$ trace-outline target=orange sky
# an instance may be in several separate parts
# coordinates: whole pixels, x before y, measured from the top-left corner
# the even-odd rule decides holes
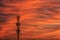
[[[16,35],[17,37],[16,32],[16,24],[15,26],[16,20],[16,16],[19,15],[21,16],[20,20],[21,24],[20,29],[21,30],[20,35],[20,40],[60,40],[60,1],[58,0],[8,0],[10,1],[6,0],[4,0],[0,3],[3,3],[3,5],[0,5],[0,40],[16,40]]]

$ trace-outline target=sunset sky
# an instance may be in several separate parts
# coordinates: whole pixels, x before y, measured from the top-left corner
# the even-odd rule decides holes
[[[21,25],[20,28],[20,40],[60,40],[60,0],[0,0],[0,40],[17,40],[17,36],[16,29],[17,29],[16,24],[17,20],[16,16],[19,15],[21,17],[20,20]]]

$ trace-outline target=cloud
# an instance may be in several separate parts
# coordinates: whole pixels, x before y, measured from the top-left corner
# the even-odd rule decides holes
[[[7,24],[8,20],[12,18],[15,18],[13,17],[17,15],[13,14],[6,14],[2,12],[0,12],[0,30],[1,32],[3,28],[4,30],[4,25]]]
[[[5,7],[6,6],[2,0],[0,0],[0,7]]]
[[[8,19],[14,16],[16,14],[5,14],[2,12],[0,12],[0,24],[2,24],[3,22],[3,24],[8,21]]]
[[[48,33],[49,32],[53,32],[57,30],[60,30],[60,25],[58,24],[48,24],[43,26],[41,27],[43,28],[39,28],[44,31],[42,32]]]
[[[49,24],[48,26],[47,24],[45,28],[50,29],[60,29],[60,25],[58,24]]]
[[[3,37],[0,37],[0,40],[16,40],[16,35],[7,35]],[[7,33],[6,32],[6,34],[7,34]]]
[[[0,27],[0,31],[1,31],[3,27],[1,25]]]
[[[6,2],[11,4],[11,3],[15,4],[14,3],[18,2],[22,3],[23,2],[29,1],[27,0],[7,0]]]
[[[0,13],[0,24],[7,22],[8,18],[5,17],[6,15],[2,13]]]
[[[50,39],[45,38],[41,39],[43,38],[27,38],[25,39],[20,39],[23,40],[60,40],[60,39],[56,38],[48,38]]]

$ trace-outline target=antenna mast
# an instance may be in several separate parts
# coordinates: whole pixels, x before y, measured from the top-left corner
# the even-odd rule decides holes
[[[16,33],[17,31],[17,40],[19,40],[19,36],[20,30],[20,21],[19,23],[20,16],[17,16],[17,23],[16,24],[17,28]]]

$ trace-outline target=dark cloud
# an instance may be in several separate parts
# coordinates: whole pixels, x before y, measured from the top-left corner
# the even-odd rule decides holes
[[[0,37],[0,40],[17,40],[16,35],[7,35],[3,37]]]
[[[59,11],[55,9],[60,9],[60,6],[48,6],[50,5],[46,6],[47,5],[43,6],[39,8],[36,9],[36,11],[40,13],[41,12],[45,14],[46,13],[51,12],[49,11],[55,12],[59,12]]]
[[[23,40],[60,40],[59,38],[27,38],[25,39],[20,39]]]
[[[0,0],[0,7],[5,7],[6,6],[2,0]]]
[[[6,0],[7,3],[16,3],[16,0]]]
[[[19,2],[21,3],[27,1],[29,0],[7,0],[7,3],[14,3]]]
[[[54,12],[58,12],[57,13],[60,11],[56,9],[60,9],[60,6],[49,6],[49,8],[47,10]]]
[[[2,37],[0,37],[0,40],[17,40],[17,36],[16,31],[13,31],[9,30],[3,33],[5,34],[3,36],[1,33]],[[12,32],[13,32],[13,33],[12,34]]]
[[[7,19],[3,13],[0,13],[0,24],[7,22],[7,21],[8,17]]]
[[[14,8],[16,6],[6,5],[6,4],[4,0],[0,0],[0,8],[10,8],[8,7]],[[10,2],[10,1],[9,0],[9,2]],[[13,0],[13,2],[14,2],[14,1]]]
[[[7,24],[8,20],[13,17],[13,19],[15,15],[16,17],[16,14],[5,14],[5,13],[0,11],[0,32],[3,28],[3,25]]]
[[[49,1],[41,2],[44,4],[60,4],[60,0],[47,0]]]
[[[55,0],[53,1],[52,1],[49,3],[60,4],[60,0]]]
[[[60,29],[60,24],[52,24],[50,25],[46,25],[46,27],[44,28],[51,29]]]
[[[24,39],[20,39],[23,40],[44,40],[46,39],[36,38],[28,38]]]
[[[17,0],[15,1],[24,2],[29,0]]]
[[[53,18],[55,15],[59,15],[60,10],[59,12],[60,6],[48,6],[50,5],[46,6],[47,5],[41,7],[39,8],[35,8],[34,11],[35,9],[34,13],[35,12],[39,15],[35,16],[38,18],[49,19],[57,20],[60,20],[60,18]],[[57,13],[58,14],[56,14],[56,13]]]
[[[53,16],[50,14],[44,14],[36,16],[37,18],[41,18],[45,20],[48,19],[49,19]]]
[[[15,16],[15,14],[5,14],[2,12],[0,12],[0,24],[3,24],[9,20],[7,19],[11,19],[10,18]]]
[[[60,30],[60,25],[58,24],[48,24],[50,25],[45,25],[42,29],[47,31],[48,32],[52,32],[58,30]]]
[[[27,33],[31,34],[42,34],[52,32],[56,32],[54,31],[60,30],[60,24],[50,24],[44,25],[45,24],[39,26],[39,25],[34,26],[34,29],[38,31],[30,31]],[[32,25],[31,24],[31,26],[32,26]],[[29,33],[29,32],[30,32],[31,33]]]

